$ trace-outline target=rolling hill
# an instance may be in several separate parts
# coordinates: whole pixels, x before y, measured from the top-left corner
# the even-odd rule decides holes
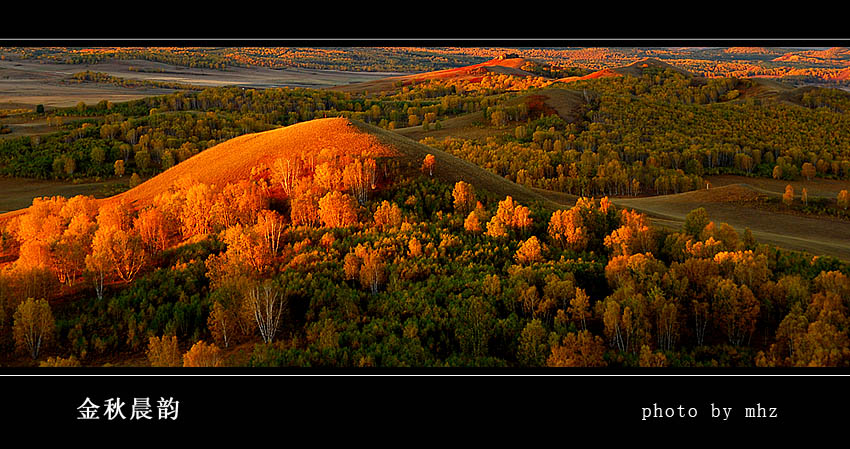
[[[151,203],[157,195],[168,190],[180,180],[186,178],[207,184],[223,185],[232,182],[249,179],[252,168],[263,164],[272,165],[277,158],[310,154],[337,154],[343,152],[356,156],[379,158],[398,158],[402,163],[408,162],[417,167],[428,153],[433,154],[436,160],[435,178],[452,184],[462,179],[479,189],[503,198],[508,195],[521,202],[527,203],[539,201],[553,209],[559,206],[526,188],[452,155],[419,143],[398,134],[367,124],[342,118],[327,118],[314,120],[268,131],[241,136],[227,141],[206,150],[171,168],[136,187],[118,195],[100,200],[102,204],[123,201],[138,210]],[[24,213],[25,208],[0,215],[0,223]]]
[[[358,92],[365,92],[371,94],[394,91],[408,85],[431,80],[475,81],[488,73],[502,74],[525,77],[535,75],[520,68],[530,61],[524,58],[514,57],[507,55],[507,57],[500,57],[478,64],[456,68],[409,75],[389,77],[376,80],[332,87],[328,90],[353,93]]]
[[[606,68],[581,77],[570,77],[558,79],[557,82],[567,83],[577,81],[607,77],[630,76],[641,76],[644,69],[651,68],[655,68],[663,70],[669,69],[688,77],[694,76],[690,72],[654,58],[646,58],[628,65],[614,68]]]

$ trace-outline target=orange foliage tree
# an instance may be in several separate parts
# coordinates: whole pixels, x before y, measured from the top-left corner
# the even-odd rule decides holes
[[[452,194],[454,202],[453,202],[455,210],[458,214],[467,214],[473,210],[477,202],[477,201],[473,186],[463,181],[458,181],[454,186]]]
[[[554,367],[603,367],[607,365],[603,357],[605,352],[605,348],[604,341],[599,336],[595,336],[587,330],[583,330],[577,333],[570,332],[559,342],[554,344],[551,348],[551,352],[547,360],[547,366]]]
[[[652,253],[656,251],[656,247],[653,232],[648,220],[644,214],[629,210],[621,210],[621,226],[605,237],[604,242],[605,246],[610,248],[614,256],[623,255],[629,255],[639,253]]]
[[[358,159],[345,166],[342,173],[343,183],[350,188],[353,195],[361,206],[365,204],[368,198],[368,192],[376,187],[377,175],[376,163],[374,159],[369,158],[364,161]]]
[[[583,251],[587,246],[589,239],[587,232],[583,226],[583,220],[578,208],[572,208],[568,210],[557,210],[552,215],[548,227],[548,233],[551,239],[562,248],[568,248],[574,251]]]
[[[543,253],[545,246],[539,242],[536,236],[532,236],[521,244],[515,255],[515,260],[520,264],[531,264],[544,261]]]
[[[356,204],[353,198],[346,194],[334,191],[327,194],[319,200],[319,209],[318,211],[319,217],[323,224],[328,227],[346,227],[357,223],[357,215]]]
[[[92,243],[92,252],[86,260],[87,266],[91,266],[95,271],[102,270],[113,271],[119,278],[128,283],[132,281],[148,260],[149,256],[139,235],[113,226],[100,227],[95,233]]]
[[[386,231],[390,229],[400,227],[402,220],[402,213],[400,208],[395,203],[391,203],[387,201],[383,201],[376,210],[374,214],[375,225],[383,231]]]
[[[183,367],[217,367],[223,365],[223,358],[220,349],[214,344],[208,344],[202,340],[195,343],[183,356]]]
[[[433,154],[427,154],[424,159],[421,169],[424,173],[428,173],[429,176],[433,176],[434,170],[435,170],[436,162],[435,158]]]

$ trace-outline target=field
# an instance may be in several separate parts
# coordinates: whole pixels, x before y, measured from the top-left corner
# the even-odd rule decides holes
[[[142,60],[114,61],[95,64],[61,64],[42,61],[18,60],[11,56],[0,61],[0,109],[7,109],[12,106],[32,108],[40,103],[47,107],[71,107],[82,101],[89,104],[103,100],[118,102],[171,93],[174,89],[148,88],[127,88],[111,84],[77,83],[69,80],[73,74],[86,71],[99,72],[122,78],[181,83],[204,87],[233,85],[253,88],[294,87],[322,88],[378,79],[397,74],[378,72],[349,72],[292,68],[277,70],[256,67],[250,68],[231,68],[224,70],[178,67],[172,65]]]
[[[741,235],[748,227],[758,241],[772,244],[789,249],[805,251],[815,255],[828,255],[850,261],[850,222],[833,218],[798,216],[773,212],[747,207],[735,201],[717,200],[732,189],[758,193],[739,184],[732,184],[727,186],[713,188],[708,191],[695,191],[672,195],[631,199],[627,198],[617,198],[612,201],[617,205],[645,212],[659,225],[680,230],[687,214],[692,210],[701,207],[706,210],[711,220],[717,223],[727,222]],[[735,197],[741,192],[731,192]]]
[[[70,183],[59,181],[50,181],[16,178],[0,178],[0,215],[29,207],[32,203],[32,198],[47,196],[62,196],[69,198],[78,195],[90,195],[101,198],[101,193],[106,187],[117,183],[118,181],[74,183]]]

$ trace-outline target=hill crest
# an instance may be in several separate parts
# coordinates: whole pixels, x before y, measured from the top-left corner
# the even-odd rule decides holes
[[[369,94],[395,90],[401,87],[425,81],[436,80],[474,81],[488,73],[502,74],[523,77],[537,76],[534,74],[521,69],[521,68],[532,61],[512,54],[506,54],[478,64],[454,68],[408,75],[389,77],[371,81],[331,87],[329,90],[344,92],[365,92]]]

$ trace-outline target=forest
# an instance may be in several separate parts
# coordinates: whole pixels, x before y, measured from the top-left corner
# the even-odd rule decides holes
[[[846,94],[811,88],[797,102],[763,100],[747,94],[757,87],[751,80],[732,78],[703,79],[650,67],[635,75],[556,83],[551,77],[577,74],[554,70],[523,78],[489,73],[474,81],[430,80],[378,96],[309,89],[207,88],[116,104],[106,102],[32,114],[62,128],[55,134],[0,140],[0,174],[42,179],[132,178],[130,188],[232,138],[335,116],[389,130],[414,127],[432,131],[461,116],[481,113],[473,127],[493,131],[488,137],[425,137],[420,143],[459,157],[518,184],[578,196],[575,206],[562,209],[484,191],[465,181],[447,182],[440,176],[448,169],[428,153],[411,164],[342,145],[315,154],[286,157],[252,168],[250,177],[217,186],[184,178],[142,206],[84,196],[36,198],[29,208],[0,226],[0,366],[505,367],[809,367],[850,365],[848,306],[850,266],[845,261],[766,245],[695,207],[679,230],[655,227],[646,214],[612,205],[612,197],[673,194],[703,188],[710,173],[785,179],[850,180],[850,140]],[[570,121],[521,99],[554,87],[582,93],[578,118]],[[847,209],[846,190],[833,207]]]

